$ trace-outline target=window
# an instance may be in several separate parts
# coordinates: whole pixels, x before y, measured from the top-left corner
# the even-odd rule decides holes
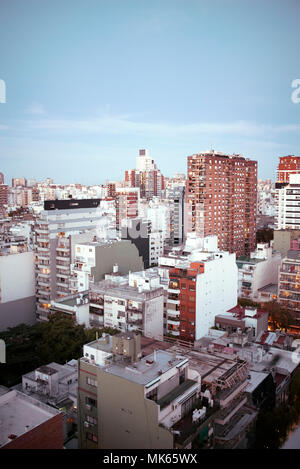
[[[96,387],[97,387],[98,383],[97,380],[93,379],[94,378],[87,377],[86,379],[86,383],[91,386]]]
[[[89,415],[86,415],[86,421],[93,425],[97,425],[97,418]]]
[[[97,402],[96,400],[86,396],[85,403],[86,401],[86,405],[93,406],[93,407],[97,407]]]
[[[154,400],[154,401],[157,400],[157,387],[147,393],[146,396],[147,399]]]
[[[86,439],[94,442],[98,442],[98,440],[97,436],[91,433],[92,432],[87,432],[86,435]]]

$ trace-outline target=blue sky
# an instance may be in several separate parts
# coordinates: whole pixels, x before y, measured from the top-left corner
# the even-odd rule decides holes
[[[300,77],[300,56],[298,48],[300,43],[300,0],[24,0],[0,0],[0,78],[6,82],[6,104],[0,104],[0,169],[9,184],[12,177],[24,177],[40,180],[51,177],[58,183],[77,182],[85,184],[97,184],[123,178],[125,169],[135,168],[135,159],[139,148],[147,148],[164,174],[170,177],[176,172],[186,172],[187,155],[213,148],[224,152],[239,153],[258,161],[259,177],[274,179],[279,156],[291,154],[300,155],[300,105],[291,101],[292,81]]]

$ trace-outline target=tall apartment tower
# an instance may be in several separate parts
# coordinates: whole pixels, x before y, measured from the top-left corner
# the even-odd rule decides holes
[[[218,235],[218,249],[235,253],[239,256],[248,254],[255,249],[256,241],[256,216],[257,194],[257,162],[239,155],[227,155],[213,150],[188,157],[186,192],[186,232],[196,232],[197,236],[204,237],[210,235]]]
[[[131,188],[125,187],[127,188],[121,188],[116,190],[115,196],[116,206],[116,229],[120,232],[122,225],[122,221],[132,218],[136,218],[138,216],[139,208],[139,188]]]
[[[9,186],[5,184],[0,184],[0,214],[2,217],[5,213],[5,208],[4,206],[8,204],[8,198],[9,190]]]
[[[12,178],[12,187],[15,188],[19,186],[25,187],[27,186],[27,182],[26,178]]]
[[[278,165],[277,174],[277,183],[289,183],[290,181],[289,176],[290,178],[290,174],[299,174],[300,172],[300,157],[298,156],[289,155],[289,156],[280,157],[280,160]]]
[[[142,198],[150,199],[155,196],[161,197],[162,193],[164,189],[164,178],[157,166],[154,162],[149,155],[148,150],[144,149],[139,150],[139,154],[136,159],[136,169],[130,170],[125,171],[125,180],[129,185],[131,187],[140,187],[140,194]]]
[[[37,220],[34,228],[35,232],[35,263],[36,277],[37,319],[42,320],[47,320],[51,304],[51,300],[55,300],[63,297],[71,293],[70,284],[71,270],[71,266],[74,262],[75,255],[75,245],[81,242],[92,241],[95,235],[99,221],[101,218],[101,213],[98,209],[100,203],[100,199],[69,199],[65,200],[53,200],[44,202],[44,210]]]
[[[288,229],[300,229],[300,208],[299,204],[300,200],[300,174],[293,173],[289,175],[289,183],[282,183],[284,184],[276,183],[276,217],[275,221],[277,230]]]

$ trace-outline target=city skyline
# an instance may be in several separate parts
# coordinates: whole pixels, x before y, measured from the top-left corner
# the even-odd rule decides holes
[[[78,182],[86,185],[101,184],[108,180],[121,180],[124,168],[133,167],[138,148],[148,148],[153,159],[157,161],[163,174],[170,178],[176,172],[186,173],[186,157],[210,149],[227,153],[238,153],[258,162],[258,178],[275,180],[277,161],[280,156],[299,154],[299,119],[300,105],[292,102],[292,82],[299,77],[299,58],[294,51],[300,35],[297,21],[300,5],[297,1],[279,2],[255,1],[248,3],[233,0],[208,2],[192,0],[184,5],[180,1],[164,2],[116,1],[109,4],[92,0],[84,4],[78,1],[52,2],[46,5],[35,0],[28,4],[12,1],[0,5],[0,78],[6,83],[6,102],[0,105],[0,154],[3,172],[7,181],[14,177],[40,178],[51,177],[56,183]],[[14,14],[18,7],[18,17]]]

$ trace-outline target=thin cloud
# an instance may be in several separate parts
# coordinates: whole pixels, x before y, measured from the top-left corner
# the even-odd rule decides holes
[[[25,112],[26,114],[37,115],[44,115],[46,113],[45,110],[42,105],[35,103],[28,107]]]
[[[105,116],[100,118],[94,118],[82,120],[56,119],[42,119],[24,122],[25,130],[43,130],[61,133],[78,132],[90,134],[115,134],[129,135],[140,134],[147,135],[184,136],[188,136],[200,134],[227,134],[253,137],[256,136],[265,136],[281,133],[291,132],[296,133],[300,132],[300,124],[271,125],[265,124],[260,124],[244,121],[239,121],[228,123],[211,123],[203,122],[184,124],[139,122],[130,120],[128,116]]]

